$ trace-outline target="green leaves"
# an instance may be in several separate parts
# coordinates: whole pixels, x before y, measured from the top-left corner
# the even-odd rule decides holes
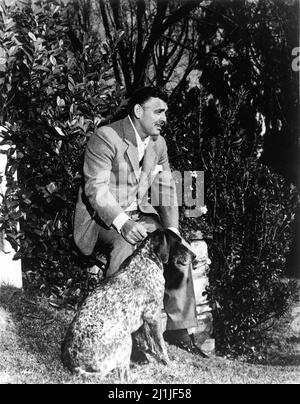
[[[107,53],[103,59],[101,42],[90,39],[86,42],[82,53],[74,53],[68,35],[69,23],[66,18],[68,5],[57,6],[50,2],[44,1],[33,10],[29,6],[21,11],[16,7],[6,10],[5,28],[0,25],[0,29],[5,29],[5,40],[0,39],[0,88],[2,92],[0,99],[0,126],[1,144],[6,146],[8,163],[5,175],[8,187],[0,208],[0,224],[16,252],[15,259],[22,259],[25,275],[31,283],[54,295],[73,297],[70,288],[74,288],[74,299],[85,292],[88,286],[85,282],[85,268],[87,264],[85,258],[80,256],[74,245],[72,234],[72,216],[74,212],[79,186],[82,180],[82,169],[83,155],[88,135],[94,128],[94,117],[103,117],[111,112],[106,105],[114,105],[118,101],[106,100],[113,90],[113,82],[107,86],[107,78],[111,77],[110,68],[110,58]],[[5,121],[11,124],[4,126]],[[18,174],[17,180],[13,177]]]
[[[37,65],[33,67],[33,70],[38,70],[48,73],[50,73],[51,70],[47,67],[45,66],[39,65]]]
[[[31,32],[28,32],[28,35],[31,40],[35,42],[37,41],[37,39],[35,35]]]

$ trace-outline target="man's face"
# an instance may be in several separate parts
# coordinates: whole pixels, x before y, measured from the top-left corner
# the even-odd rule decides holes
[[[140,115],[139,120],[140,128],[143,133],[144,137],[151,136],[155,140],[161,132],[163,126],[167,121],[166,117],[167,105],[164,101],[158,98],[151,98],[145,102],[141,107]]]

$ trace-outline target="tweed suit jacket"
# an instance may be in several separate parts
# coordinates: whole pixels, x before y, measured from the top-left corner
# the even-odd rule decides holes
[[[122,212],[137,198],[138,206],[143,213],[158,215],[164,227],[178,227],[178,206],[176,194],[176,187],[169,166],[166,142],[162,136],[158,136],[156,141],[151,138],[145,152],[141,175],[140,172],[136,136],[130,120],[127,116],[125,119],[115,122],[110,125],[99,128],[91,135],[87,145],[84,162],[84,185],[80,188],[74,218],[74,241],[83,254],[88,255],[92,254],[97,240],[100,226],[110,228],[115,218]],[[149,203],[149,190],[151,191]]]

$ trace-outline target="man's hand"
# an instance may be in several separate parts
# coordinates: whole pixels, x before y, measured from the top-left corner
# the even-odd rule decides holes
[[[140,224],[130,219],[125,222],[121,229],[121,234],[126,241],[133,245],[137,244],[140,240],[141,241],[148,236],[147,232],[143,225]]]

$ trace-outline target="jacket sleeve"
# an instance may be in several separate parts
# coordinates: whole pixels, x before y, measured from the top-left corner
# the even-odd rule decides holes
[[[112,128],[104,127],[97,130],[90,138],[87,145],[84,162],[85,193],[89,202],[99,217],[106,225],[110,227],[113,221],[123,210],[118,204],[116,200],[109,190],[110,179],[112,174],[112,165],[116,152],[112,139],[115,134]]]
[[[158,198],[156,205],[156,208],[160,216],[162,223],[165,228],[172,227],[179,228],[179,215],[176,188],[175,182],[173,178],[169,163],[167,146],[164,138],[162,138],[162,150],[157,164],[162,166],[162,171],[157,174],[155,178],[154,183],[156,198]]]

